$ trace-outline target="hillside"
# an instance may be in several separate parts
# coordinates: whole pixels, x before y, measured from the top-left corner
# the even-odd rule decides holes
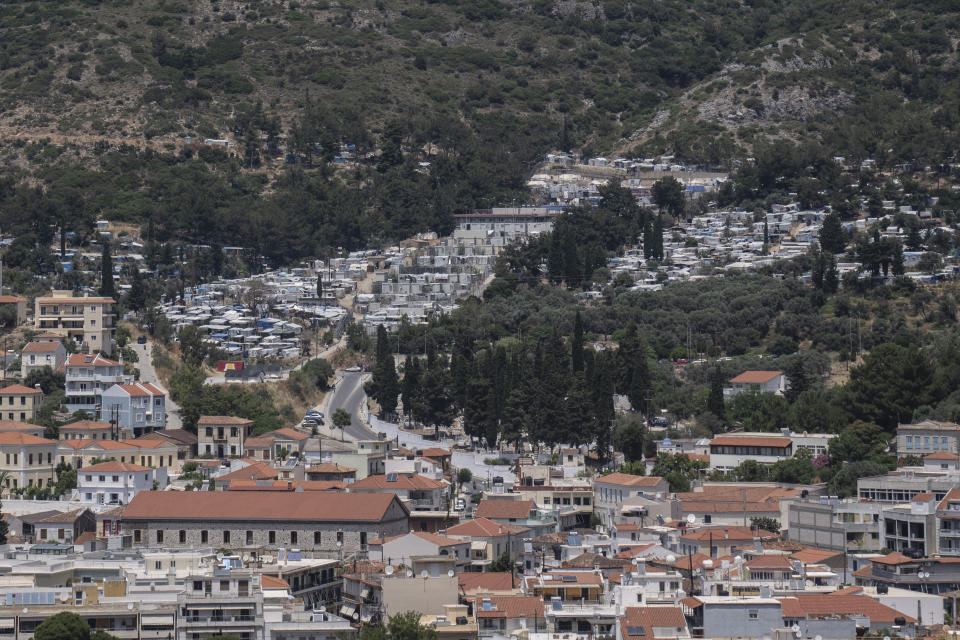
[[[0,9],[0,225],[45,243],[51,223],[86,236],[94,216],[153,227],[143,230],[147,240],[242,244],[277,264],[339,247],[356,248],[430,229],[448,231],[455,212],[528,198],[523,182],[546,150],[575,148],[587,153],[674,154],[688,162],[719,166],[749,155],[758,141],[784,139],[817,145],[815,156],[877,157],[881,167],[904,161],[943,162],[955,153],[960,102],[956,47],[960,22],[948,0],[920,4],[901,0],[855,0],[839,4],[822,0],[661,0],[639,3],[628,0],[381,0],[229,1],[64,0],[55,2],[8,2]],[[227,138],[235,155],[184,144],[186,138]],[[352,145],[356,166],[332,163],[342,144]],[[290,160],[316,170],[303,174],[284,170]],[[29,256],[42,271],[48,258]]]

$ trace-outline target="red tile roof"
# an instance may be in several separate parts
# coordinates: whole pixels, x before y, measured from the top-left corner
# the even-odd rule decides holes
[[[44,427],[39,425],[11,420],[0,420],[0,432],[27,432],[44,431]]]
[[[100,430],[107,430],[111,429],[111,425],[109,422],[105,422],[88,420],[84,420],[60,426],[60,430],[75,431]]]
[[[497,592],[510,591],[515,589],[513,579],[510,572],[462,572],[457,574],[461,593],[475,592]]]
[[[134,383],[136,384],[124,385],[118,385],[123,390],[131,396],[136,397],[159,396],[165,395],[164,392],[153,385],[148,383]]]
[[[48,341],[35,341],[27,344],[23,349],[23,353],[51,353],[56,351],[62,347],[61,343]]]
[[[475,510],[475,517],[481,517],[491,519],[528,519],[535,506],[534,502],[529,500],[485,499],[482,499]]]
[[[276,440],[293,440],[300,441],[310,439],[309,435],[303,434],[292,429],[284,427],[261,435],[256,437],[252,437],[245,440],[244,447],[249,448],[271,448]]]
[[[65,364],[67,367],[76,366],[121,366],[121,363],[106,358],[98,354],[72,354],[68,356]]]
[[[138,493],[125,509],[123,520],[199,520],[222,521],[343,521],[380,522],[386,515],[389,508],[394,504],[407,511],[393,494],[352,495],[338,492],[218,492],[202,491],[180,492],[147,491]]]
[[[616,472],[595,479],[595,482],[599,482],[623,486],[638,487],[655,487],[663,481],[663,478],[658,476],[640,476]]]
[[[107,461],[90,466],[82,467],[82,472],[87,472],[91,471],[112,473],[127,472],[133,472],[152,471],[149,467],[142,466],[129,463],[113,461]]]
[[[47,439],[21,432],[0,432],[0,445],[47,445],[51,444],[56,445],[57,441]]]
[[[26,302],[27,299],[16,296],[6,295],[2,295],[0,298],[0,304],[6,304],[15,303]]]
[[[752,558],[745,563],[746,567],[752,570],[764,569],[779,570],[792,570],[793,566],[787,556],[778,554],[767,554]]]
[[[871,560],[872,563],[888,565],[895,565],[916,562],[917,560],[909,557],[899,552],[893,552],[886,555]],[[952,489],[951,491],[957,491],[957,489]]]
[[[320,463],[316,464],[312,464],[306,468],[306,473],[348,474],[347,475],[356,473],[356,469],[343,466],[337,463]]]
[[[286,581],[278,577],[265,574],[261,575],[261,587],[264,589],[282,589],[289,590],[290,586]]]
[[[789,437],[767,436],[754,436],[720,435],[711,440],[710,445],[738,446],[766,447],[783,448],[790,446],[793,442]]]
[[[444,487],[445,483],[427,478],[418,474],[398,474],[395,481],[387,481],[387,476],[382,474],[368,476],[349,485],[350,490],[359,489],[396,490],[396,489],[407,490],[413,489],[417,490],[428,489],[436,489]]]
[[[732,383],[757,384],[763,384],[769,382],[778,376],[783,375],[783,371],[745,371],[729,381]]]
[[[829,594],[796,594],[790,597],[778,598],[781,602],[783,617],[791,619],[801,619],[811,616],[838,614],[849,614],[864,615],[868,617],[872,623],[884,623],[893,624],[896,618],[904,618],[907,623],[917,623],[916,618],[885,605],[865,595],[851,594],[837,592]]]
[[[950,502],[960,502],[960,488],[951,488],[937,506],[937,510],[947,510]]]
[[[24,395],[43,394],[40,389],[33,388],[18,384],[14,384],[1,389],[0,390],[0,395]]]
[[[278,471],[270,465],[263,463],[254,463],[247,466],[215,478],[214,480],[216,484],[225,483],[232,483],[237,480],[259,480],[274,479],[278,478]]]
[[[502,596],[490,595],[492,596],[477,596],[474,600],[474,610],[478,619],[490,618],[504,618],[517,619],[521,618],[534,619],[544,618],[544,603],[540,597],[515,595]],[[484,610],[484,599],[490,599],[490,610]]]
[[[686,620],[680,607],[668,606],[647,606],[645,607],[627,607],[619,622],[622,638],[677,638],[686,627]],[[665,630],[663,635],[656,635],[655,630]],[[634,634],[628,633],[634,630]],[[642,629],[642,634],[638,633]]]
[[[252,424],[252,420],[229,416],[200,416],[198,420],[198,425],[243,425]]]
[[[528,528],[502,524],[486,518],[479,517],[450,527],[446,531],[448,536],[453,536],[476,537],[480,538],[513,535],[529,530]]]
[[[954,461],[958,459],[957,455],[949,452],[943,451],[930,454],[924,457],[924,460],[941,460]]]

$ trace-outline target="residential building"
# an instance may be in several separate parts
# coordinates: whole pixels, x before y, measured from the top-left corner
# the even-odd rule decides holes
[[[116,427],[107,422],[103,422],[87,420],[80,421],[61,426],[59,429],[59,440],[114,440],[119,439]]]
[[[502,554],[509,553],[511,558],[516,558],[523,550],[524,539],[530,537],[530,530],[525,527],[501,524],[485,518],[478,517],[445,529],[445,535],[451,538],[471,541],[470,557],[472,569],[480,571],[485,570],[488,565],[500,558]]]
[[[701,553],[711,558],[735,555],[736,552],[754,548],[756,542],[770,541],[778,539],[777,535],[765,530],[742,526],[722,526],[718,527],[705,527],[685,530],[678,538],[680,554]]]
[[[245,440],[252,435],[253,427],[252,420],[228,416],[201,416],[198,421],[197,430],[197,447],[199,455],[213,455],[219,458],[241,456],[245,450]]]
[[[4,477],[2,491],[7,494],[10,489],[34,487],[41,489],[56,481],[57,449],[57,441],[51,440],[20,432],[2,432],[0,436],[0,473]]]
[[[395,495],[406,503],[411,510],[434,511],[445,509],[449,490],[449,483],[430,479],[418,474],[403,474],[392,473],[383,475],[369,475],[352,483],[347,488],[350,493],[389,493]]]
[[[108,298],[75,297],[71,291],[55,290],[49,295],[35,298],[34,328],[72,339],[84,353],[93,353],[100,351],[108,355],[113,351],[113,332],[115,326],[113,308],[115,300]]]
[[[641,607],[627,607],[619,621],[619,640],[631,640],[686,639],[691,637],[682,609],[678,606],[645,606]]]
[[[900,456],[915,455],[923,456],[938,452],[947,452],[960,455],[960,447],[958,443],[960,439],[960,426],[954,423],[932,420],[928,419],[915,424],[898,424],[896,443],[897,451]]]
[[[102,403],[99,417],[103,421],[113,421],[136,437],[152,431],[165,429],[166,423],[166,392],[154,384],[146,383],[116,384],[102,392]]]
[[[49,515],[33,523],[33,542],[45,543],[73,544],[82,534],[95,531],[96,520],[92,512],[88,509],[83,508]]]
[[[100,416],[102,404],[102,393],[107,389],[117,384],[129,384],[133,382],[133,377],[125,374],[123,364],[106,358],[98,353],[92,354],[73,354],[68,357],[65,364],[65,385],[67,410],[71,412],[82,411],[92,416]]]
[[[21,297],[9,295],[0,295],[0,307],[9,307],[13,309],[13,315],[17,326],[24,324],[27,319],[27,300]]]
[[[464,570],[470,563],[471,541],[433,533],[413,531],[370,541],[369,546],[370,557],[381,558],[390,565],[402,564],[411,566],[416,558],[442,557],[453,559],[453,566],[457,572]]]
[[[664,478],[656,476],[639,476],[621,473],[613,473],[594,479],[594,511],[604,524],[608,526],[614,523],[620,517],[623,502],[632,496],[639,497],[646,497],[662,499],[669,494],[669,484]]]
[[[730,637],[731,630],[735,629],[737,638],[751,639],[771,637],[773,630],[783,628],[783,615],[780,601],[770,597],[756,597],[740,598],[698,595],[683,599],[683,610],[693,637],[710,638]]]
[[[45,430],[44,426],[23,422],[0,419],[0,433],[11,432],[23,433],[39,437],[44,437]]]
[[[769,434],[761,435],[750,433],[729,433],[715,436],[710,443],[710,468],[725,471],[735,468],[747,460],[753,460],[762,464],[771,464],[792,457],[794,451],[793,442],[790,437]]]
[[[787,499],[787,517],[785,521],[788,540],[832,550],[853,552],[878,552],[885,546],[881,534],[881,524],[880,517],[882,504],[874,502],[864,502],[854,499],[844,500],[822,496],[818,499]]]
[[[941,471],[960,470],[960,458],[957,454],[945,451],[941,451],[924,456],[923,465],[923,470],[937,470]]]
[[[304,448],[311,436],[287,427],[283,427],[258,437],[250,437],[245,440],[244,447],[247,457],[265,460],[279,460],[287,457],[302,458]]]
[[[149,491],[138,493],[124,511],[122,521],[124,529],[132,532],[134,547],[188,548],[209,544],[239,550],[257,550],[295,547],[305,551],[350,552],[366,549],[369,535],[370,539],[398,534],[408,530],[408,511],[396,496],[383,494],[353,495],[337,492],[216,491],[168,492]]]
[[[880,514],[884,547],[892,551],[897,551],[918,557],[933,555],[937,549],[938,520],[937,515],[937,501],[933,493],[916,494],[909,503],[885,507]]]
[[[177,607],[180,614],[176,640],[191,640],[222,634],[228,629],[230,634],[239,638],[264,639],[264,614],[260,575],[254,571],[244,570],[216,569],[212,575],[201,574],[188,576],[185,581],[185,589],[177,598]]]
[[[348,484],[354,482],[356,478],[356,469],[345,467],[335,463],[318,463],[306,467],[305,472],[307,481],[321,481],[342,482]]]
[[[947,494],[938,504],[936,510],[938,545],[938,553],[942,556],[960,556],[960,489],[951,489]]]
[[[178,458],[178,450],[176,446],[163,441],[144,439],[109,440],[62,440],[58,442],[57,455],[59,462],[70,464],[73,468],[78,470],[91,465],[96,461],[110,460],[125,463],[137,464],[148,467],[166,467],[169,472],[179,472],[183,461]]]
[[[536,516],[536,506],[533,501],[525,500],[499,499],[482,499],[474,511],[474,517],[483,517],[504,524],[524,524],[527,520]]]
[[[857,628],[865,629],[868,633],[875,634],[895,628],[900,635],[908,637],[916,636],[917,619],[908,614],[883,604],[877,600],[861,593],[849,593],[845,590],[827,594],[797,593],[787,597],[778,598],[782,605],[783,627],[800,626],[802,638],[804,633],[818,633],[824,628],[823,621],[832,619],[845,618],[851,622],[853,635],[831,633],[828,637],[858,637]]]
[[[546,621],[544,613],[544,601],[539,597],[523,595],[481,595],[472,600],[473,608],[479,627],[478,636],[481,640],[490,640],[514,637],[521,634],[514,633],[524,630],[530,632],[544,632],[546,628]]]
[[[198,436],[183,429],[164,429],[143,434],[138,440],[142,442],[156,440],[177,447],[177,459],[182,462],[197,455],[197,446]]]
[[[65,362],[68,354],[59,338],[55,340],[33,340],[24,347],[21,353],[21,375],[24,379],[34,371],[39,371],[48,366],[53,371],[57,371]]]
[[[751,518],[762,517],[785,521],[786,512],[781,501],[786,498],[799,498],[802,492],[798,489],[787,489],[769,485],[758,486],[759,483],[710,483],[699,487],[694,491],[675,494],[680,503],[680,517],[685,518],[691,515],[695,516],[695,522],[707,525],[749,525]]]
[[[339,559],[297,558],[296,552],[287,552],[282,562],[264,568],[263,583],[266,587],[268,577],[281,580],[287,584],[292,597],[302,599],[307,610],[328,607],[332,610],[337,603],[342,601],[342,580],[340,576]]]
[[[36,420],[38,412],[43,401],[43,392],[38,388],[32,388],[17,384],[0,389],[0,418],[12,421],[27,422]]]
[[[787,387],[786,377],[782,371],[746,371],[731,379],[723,390],[725,397],[729,398],[742,392],[773,393],[782,396]]]
[[[77,492],[81,500],[99,505],[127,505],[138,492],[165,488],[167,483],[166,468],[160,467],[156,469],[131,463],[108,461],[84,467],[77,474]]]

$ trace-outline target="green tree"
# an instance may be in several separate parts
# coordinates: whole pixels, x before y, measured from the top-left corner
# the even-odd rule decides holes
[[[573,334],[571,342],[571,355],[572,369],[574,373],[583,371],[584,365],[584,336],[583,325],[581,315],[578,309],[574,319],[574,325]]]
[[[101,283],[99,292],[102,297],[112,298],[116,295],[113,273],[113,264],[110,245],[110,241],[101,235],[101,241],[103,245],[101,257]]]
[[[780,533],[781,526],[778,519],[769,517],[750,517],[751,527],[753,528],[770,532],[776,534]]]
[[[790,458],[776,462],[770,467],[769,474],[770,479],[776,482],[800,484],[811,484],[816,474],[816,469],[812,461],[812,454],[807,448],[801,448]]]
[[[491,572],[512,572],[513,568],[509,552],[505,551],[496,559],[488,565],[486,571]]]
[[[661,213],[665,211],[675,217],[679,217],[683,213],[685,201],[683,184],[675,178],[671,176],[667,176],[654,183],[651,189],[651,194],[653,201],[657,206]]]
[[[352,422],[352,416],[345,408],[337,408],[332,417],[333,424],[338,428],[342,430]]]
[[[465,484],[471,482],[473,477],[472,471],[468,468],[462,468],[458,470],[457,478],[460,485]]]
[[[850,379],[844,389],[848,408],[855,418],[875,423],[891,434],[895,431],[899,422],[911,419],[915,408],[930,403],[934,377],[934,370],[925,352],[911,346],[903,346],[893,343],[886,343],[873,348],[861,365],[851,370]]]
[[[384,326],[380,324],[377,328],[376,359],[371,380],[366,391],[377,401],[384,415],[395,413],[398,403],[398,396],[401,390],[395,366],[393,354],[390,348],[388,335]]]
[[[180,350],[181,357],[186,364],[196,367],[200,367],[205,359],[210,353],[210,347],[205,341],[205,337],[201,329],[193,325],[186,325],[181,327],[177,334]]]
[[[636,416],[627,415],[618,419],[614,434],[614,447],[623,454],[627,462],[639,461],[643,459],[645,451],[645,445],[647,438],[647,431],[642,421]]]
[[[36,628],[33,636],[35,640],[116,640],[115,637],[99,630],[91,632],[90,626],[85,620],[75,613],[64,611],[49,617],[42,622]]]
[[[725,419],[725,408],[723,390],[724,378],[722,370],[719,364],[715,366],[710,379],[710,387],[708,396],[706,410],[721,420],[721,424]]]
[[[135,267],[133,273],[131,280],[131,287],[126,299],[128,307],[132,310],[137,312],[141,311],[147,306],[148,300],[148,292],[139,268]]]
[[[831,254],[838,254],[843,252],[846,246],[846,236],[841,223],[840,216],[835,213],[830,213],[825,216],[823,220],[819,238],[821,247],[825,251]]]

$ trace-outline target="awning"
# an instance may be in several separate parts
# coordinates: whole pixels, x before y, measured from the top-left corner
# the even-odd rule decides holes
[[[174,622],[174,618],[172,614],[141,614],[141,625],[173,626]]]
[[[343,605],[340,610],[340,614],[344,617],[350,619],[354,616],[355,612],[355,607],[348,605]]]

